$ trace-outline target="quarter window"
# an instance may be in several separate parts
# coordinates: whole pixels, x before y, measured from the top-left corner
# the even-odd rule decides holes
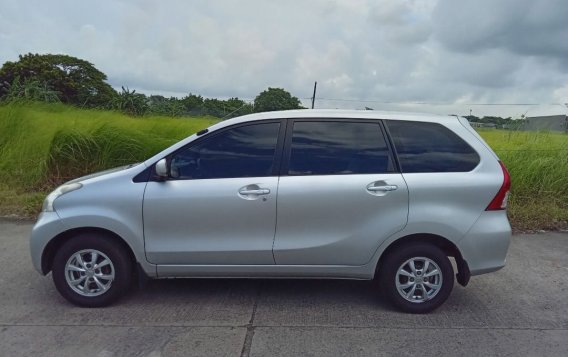
[[[457,135],[445,126],[435,123],[407,121],[386,120],[387,125],[395,146],[401,167],[403,173],[438,172],[465,172],[473,170],[478,164],[480,160],[476,151]]]
[[[260,124],[248,125],[226,130],[202,141],[174,155],[171,161],[171,169],[172,177],[180,179],[205,179],[272,176],[273,172],[273,166],[280,123],[264,123]]]
[[[379,123],[332,121],[296,121],[293,127],[288,171],[288,175],[327,175],[350,174],[365,174],[393,172],[392,160]]]

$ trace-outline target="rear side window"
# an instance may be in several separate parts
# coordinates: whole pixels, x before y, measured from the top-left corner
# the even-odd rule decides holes
[[[473,170],[478,164],[480,160],[476,151],[457,135],[449,129],[442,125],[434,123],[407,121],[385,120],[396,149],[403,173],[442,172],[467,172]]]
[[[296,121],[293,125],[288,173],[290,175],[327,175],[350,174],[366,174],[394,172],[390,154],[379,123],[331,121]]]

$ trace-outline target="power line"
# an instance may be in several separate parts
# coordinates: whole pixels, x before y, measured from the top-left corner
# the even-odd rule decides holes
[[[476,106],[531,106],[550,105],[565,106],[565,104],[559,103],[465,103],[443,102],[412,102],[390,101],[373,100],[363,99],[332,98],[315,97],[315,99],[327,101],[349,102],[370,103],[386,104],[407,105],[453,105]],[[309,97],[301,99],[310,100],[314,97]]]

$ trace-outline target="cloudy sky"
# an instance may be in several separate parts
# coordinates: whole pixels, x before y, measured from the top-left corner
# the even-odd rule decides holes
[[[62,53],[88,60],[107,75],[109,83],[115,87],[125,86],[146,93],[182,96],[190,92],[209,97],[237,97],[251,99],[268,86],[285,88],[308,104],[314,81],[318,80],[317,108],[364,108],[466,114],[471,110],[474,115],[496,114],[515,117],[568,112],[563,103],[568,102],[568,0],[292,0],[203,0],[157,1],[0,0],[0,63],[16,60],[23,53]],[[488,106],[483,104],[537,103],[542,105]]]

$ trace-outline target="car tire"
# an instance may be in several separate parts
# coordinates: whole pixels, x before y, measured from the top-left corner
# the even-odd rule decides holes
[[[76,305],[84,307],[101,307],[110,305],[124,295],[128,290],[132,281],[132,262],[126,249],[116,238],[97,233],[82,233],[65,242],[58,250],[55,255],[52,270],[52,275],[55,286],[61,295],[70,302]]]
[[[379,283],[385,295],[390,302],[401,311],[411,313],[427,313],[437,308],[446,301],[452,291],[454,283],[454,271],[449,259],[443,251],[436,246],[422,243],[411,243],[397,248],[388,254],[380,266],[379,272]]]

